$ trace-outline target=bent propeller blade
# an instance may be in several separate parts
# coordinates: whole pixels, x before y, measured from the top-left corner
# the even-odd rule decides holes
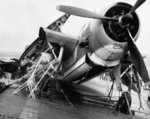
[[[143,58],[136,45],[133,40],[132,36],[129,30],[127,29],[129,36],[128,42],[129,50],[130,51],[132,60],[134,64],[142,79],[145,83],[149,81],[150,81],[149,76],[147,71],[146,66],[144,62]]]

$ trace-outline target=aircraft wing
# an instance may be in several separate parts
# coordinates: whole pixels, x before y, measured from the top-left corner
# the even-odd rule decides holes
[[[47,29],[50,29],[54,31],[61,31],[61,28],[66,22],[70,16],[70,14],[66,14],[68,13],[65,14],[56,20],[47,27]]]
[[[66,46],[71,48],[72,47],[76,47],[78,43],[78,38],[77,37],[62,33],[63,32],[59,32],[48,29],[45,29],[41,28],[40,31],[39,35],[41,39],[45,39],[49,42],[56,43],[62,46]]]
[[[67,13],[63,15],[56,20],[47,27],[47,29],[50,29],[54,31],[59,31],[60,33],[61,29],[61,28],[66,22],[70,16],[70,14],[67,14]],[[38,42],[43,42],[43,48],[41,48],[41,52],[45,46],[46,42],[46,41],[43,40],[45,39],[41,39],[38,37],[32,44],[28,46],[28,48],[24,51],[19,60],[20,60],[28,54],[30,55],[30,52],[34,51],[36,46]]]

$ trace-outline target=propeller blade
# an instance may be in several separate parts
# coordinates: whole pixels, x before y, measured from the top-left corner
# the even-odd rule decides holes
[[[137,1],[130,11],[129,14],[131,14],[139,7],[147,0],[137,0]]]
[[[135,66],[142,79],[145,83],[149,81],[150,81],[149,76],[147,71],[146,66],[144,62],[143,58],[138,49],[135,43],[134,44],[134,40],[128,28],[127,30],[129,35],[128,44],[129,50],[131,54],[131,58],[133,62],[133,63]]]
[[[88,10],[87,10],[80,8],[69,6],[62,5],[58,5],[57,8],[57,10],[68,13],[74,15],[82,17],[91,18],[96,19],[107,20],[114,21],[118,22],[118,19],[116,18],[107,17],[101,16],[100,15],[95,13]]]

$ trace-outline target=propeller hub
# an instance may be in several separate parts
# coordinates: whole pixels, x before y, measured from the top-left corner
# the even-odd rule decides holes
[[[123,26],[129,26],[130,24],[131,22],[132,24],[133,18],[132,14],[126,14],[124,15],[119,18],[119,23]]]

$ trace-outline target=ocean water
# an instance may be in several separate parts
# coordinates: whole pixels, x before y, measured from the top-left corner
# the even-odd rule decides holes
[[[21,53],[17,52],[0,52],[0,60],[5,60],[3,61],[7,60],[6,61],[10,59],[11,58],[15,58],[19,59],[21,55]]]

